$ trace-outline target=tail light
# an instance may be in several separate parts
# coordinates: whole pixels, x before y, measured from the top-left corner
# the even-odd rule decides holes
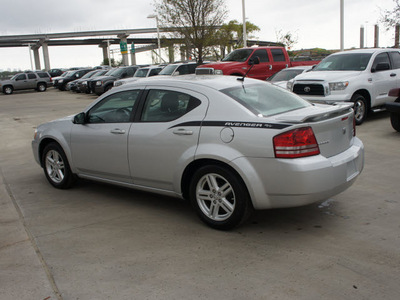
[[[297,158],[311,156],[320,154],[319,147],[312,129],[311,127],[303,127],[286,132],[276,136],[273,139],[274,150],[276,158]]]

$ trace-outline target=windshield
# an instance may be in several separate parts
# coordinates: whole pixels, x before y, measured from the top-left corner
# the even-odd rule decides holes
[[[147,67],[146,69],[142,68],[144,69],[139,69],[135,72],[134,77],[146,77],[149,69]]]
[[[87,73],[81,77],[82,79],[86,78],[90,78],[91,77],[95,74],[96,74],[97,71],[92,71],[88,73]]]
[[[365,70],[367,66],[372,55],[372,53],[351,53],[345,54],[333,55],[329,56],[320,62],[312,71],[361,71]]]
[[[283,70],[279,72],[276,73],[267,79],[267,81],[274,82],[284,81],[288,81],[298,75],[302,73],[305,70],[298,69],[296,70]]]
[[[106,73],[106,75],[118,77],[120,75],[126,70],[122,68],[115,68],[117,69],[113,69]]]
[[[63,77],[71,77],[74,73],[75,75],[76,71],[69,71],[64,73],[60,76]]]
[[[222,61],[232,61],[241,62],[245,62],[253,51],[253,49],[237,49],[228,54],[225,58],[222,59]]]
[[[237,101],[255,114],[255,115],[270,116],[311,106],[311,104],[294,94],[283,89],[266,83],[255,84],[226,89],[220,91]]]
[[[160,71],[159,75],[172,75],[175,70],[176,70],[177,66],[178,65],[168,65],[161,71]]]

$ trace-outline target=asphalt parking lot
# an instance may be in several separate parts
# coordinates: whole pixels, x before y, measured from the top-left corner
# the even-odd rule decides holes
[[[399,180],[400,152],[400,135],[391,127],[388,112],[375,113],[362,125],[357,127],[357,134],[365,144],[365,168],[358,180],[348,191],[326,201],[304,207],[256,212],[244,225],[232,231],[222,232],[208,228],[198,219],[188,203],[180,200],[82,180],[71,190],[56,190],[47,182],[42,170],[34,161],[30,145],[34,129],[38,124],[82,111],[96,97],[59,91],[51,88],[46,92],[18,92],[8,96],[0,94],[0,299],[203,299],[400,299],[400,193]]]

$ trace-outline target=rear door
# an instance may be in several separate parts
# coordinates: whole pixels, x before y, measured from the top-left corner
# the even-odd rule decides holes
[[[132,126],[128,139],[129,153],[129,162],[134,184],[141,186],[170,191],[180,191],[180,176],[184,168],[194,157],[198,142],[201,122],[205,116],[208,105],[208,99],[200,93],[183,89],[165,87],[161,88],[149,85],[141,114]]]
[[[273,74],[283,69],[288,67],[288,62],[289,58],[285,56],[285,52],[280,48],[271,48],[270,50],[272,57],[273,65],[273,69],[272,67]]]
[[[27,83],[26,87],[27,89],[36,88],[38,79],[37,80],[37,75],[33,73],[28,73],[27,76],[28,80],[27,78]]]

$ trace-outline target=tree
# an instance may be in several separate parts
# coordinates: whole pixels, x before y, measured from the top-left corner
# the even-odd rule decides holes
[[[172,35],[177,38],[182,38],[185,42],[187,49],[196,59],[201,64],[205,55],[210,51],[210,47],[216,43],[216,32],[227,16],[227,12],[224,0],[155,0],[155,6],[161,27],[174,27],[177,29]]]
[[[283,33],[282,30],[278,30],[280,31],[276,31],[276,36],[277,42],[282,44],[286,46],[289,50],[290,49],[298,42],[298,35],[294,36],[291,32]]]
[[[393,9],[389,10],[384,9],[386,10],[381,11],[381,15],[380,22],[386,27],[386,31],[392,28],[396,25],[400,23],[400,0],[393,0],[394,4],[395,2],[395,6]]]

